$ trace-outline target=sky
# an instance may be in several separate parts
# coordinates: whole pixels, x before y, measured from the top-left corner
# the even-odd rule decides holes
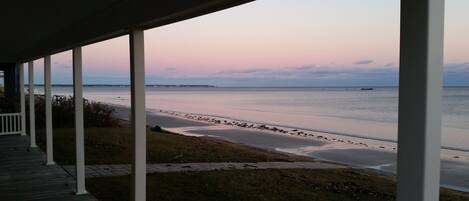
[[[203,16],[145,31],[146,84],[205,84],[221,86],[398,86],[399,30],[399,0],[259,0],[254,2]],[[445,60],[444,75],[445,85],[469,85],[469,11],[469,0],[446,0],[445,36]],[[129,54],[128,35],[83,47],[84,84],[129,84]],[[71,51],[52,55],[52,84],[72,84],[72,67]],[[36,83],[43,83],[43,60],[35,60]]]

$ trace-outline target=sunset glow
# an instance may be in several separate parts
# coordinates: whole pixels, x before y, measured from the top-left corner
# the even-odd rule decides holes
[[[343,80],[352,79],[359,80],[361,75],[316,77],[315,72],[344,73],[350,71],[373,69],[385,74],[393,73],[397,74],[399,50],[399,0],[362,0],[358,5],[356,1],[342,0],[323,1],[318,0],[261,0],[230,9],[169,25],[145,31],[147,83],[199,84],[203,83],[221,85],[229,85],[224,82],[230,79],[264,79],[270,80],[267,85],[275,85],[275,80],[304,80],[295,85],[318,85],[331,83],[348,84]],[[128,84],[129,70],[128,37],[124,36],[84,47],[84,77],[86,83]],[[469,75],[468,55],[469,49],[469,24],[466,13],[463,9],[469,7],[469,2],[464,0],[447,0],[445,62],[449,66],[456,66],[458,72],[463,70],[465,76]],[[70,51],[53,56],[53,83],[71,83],[71,56]],[[396,76],[392,76],[387,84],[395,86]],[[308,82],[312,80],[325,79],[325,82]],[[40,67],[43,61],[37,61],[36,65]],[[42,83],[42,77],[38,76],[38,82]],[[304,76],[304,72],[298,71],[306,71],[310,76]],[[36,68],[40,75],[42,68]],[[237,85],[236,80],[228,82]]]

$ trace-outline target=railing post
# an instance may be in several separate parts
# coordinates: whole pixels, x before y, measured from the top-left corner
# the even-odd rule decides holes
[[[73,79],[75,111],[75,122],[76,144],[76,194],[86,194],[85,181],[85,168],[84,137],[83,102],[83,98],[82,75],[82,52],[81,47],[74,47],[73,50]]]
[[[20,127],[21,125],[20,131],[21,129],[21,135],[26,135],[26,119],[25,100],[24,75],[24,65],[25,64],[21,63],[17,66],[19,66],[19,86],[20,104],[20,111],[21,115],[20,122],[21,120]]]
[[[55,164],[54,160],[53,159],[53,136],[52,115],[52,105],[51,98],[52,100],[51,93],[52,89],[51,88],[51,57],[49,56],[45,56],[44,59],[44,86],[45,98],[44,96],[45,102],[45,117],[46,129],[46,165],[51,165]]]
[[[131,89],[131,129],[133,141],[132,144],[133,148],[132,163],[132,201],[146,201],[146,123],[145,100],[145,83],[144,50],[144,34],[143,30],[132,30],[129,37],[130,41],[130,59]]]
[[[29,76],[28,77],[29,81],[28,85],[29,91],[29,109],[30,129],[30,148],[35,148],[37,147],[36,143],[35,126],[35,105],[34,87],[35,89],[34,82],[34,65],[33,61],[29,61],[31,62],[28,62],[28,72]]]
[[[399,98],[398,143],[397,188],[397,201],[439,201],[440,181],[440,158],[442,107],[442,80],[444,21],[444,0],[401,0],[401,27],[400,50],[400,75]]]

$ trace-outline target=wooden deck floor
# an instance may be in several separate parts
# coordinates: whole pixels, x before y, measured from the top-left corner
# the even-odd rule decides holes
[[[47,166],[43,165],[45,154],[38,149],[28,150],[28,138],[24,136],[15,135],[13,136],[0,136],[0,200],[11,201],[35,200],[40,201],[98,201],[91,195],[74,195],[74,179],[63,170],[60,166],[56,165]]]

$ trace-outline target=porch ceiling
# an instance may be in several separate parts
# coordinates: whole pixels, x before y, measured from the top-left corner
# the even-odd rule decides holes
[[[2,28],[0,32],[0,62],[9,62],[26,61],[42,57],[42,56],[70,49],[75,46],[84,45],[127,34],[129,28],[135,27],[140,28],[152,28],[217,11],[252,1],[253,0],[82,0],[78,1],[46,0],[38,1],[16,0],[3,4],[0,14],[0,24]]]

